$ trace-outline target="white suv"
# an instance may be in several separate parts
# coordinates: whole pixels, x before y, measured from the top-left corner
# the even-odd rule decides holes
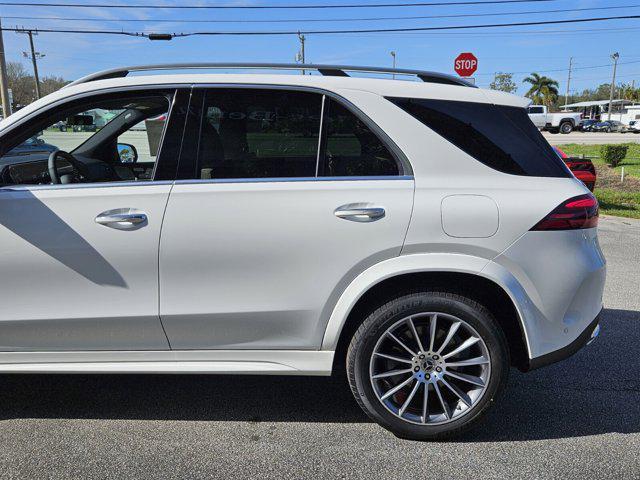
[[[584,185],[574,178],[527,117],[527,99],[475,88],[456,78],[427,72],[332,66],[306,66],[322,75],[214,74],[127,76],[130,71],[187,68],[236,68],[240,65],[198,64],[119,69],[89,76],[20,110],[0,123],[0,252],[2,307],[0,314],[0,372],[220,373],[326,375],[345,367],[356,400],[373,419],[399,436],[417,439],[440,438],[464,431],[482,416],[506,384],[509,367],[530,370],[569,356],[597,335],[606,265],[597,240],[598,204]],[[347,76],[357,70],[418,76],[422,82]],[[248,67],[299,69],[299,65],[242,65]]]

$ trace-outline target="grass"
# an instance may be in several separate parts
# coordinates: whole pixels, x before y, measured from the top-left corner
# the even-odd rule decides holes
[[[594,192],[600,204],[600,210],[602,214],[640,219],[640,191],[634,192],[625,192],[608,188],[604,189],[596,188]]]
[[[615,168],[611,168],[600,159],[600,145],[567,144],[558,146],[570,156],[577,156],[584,155],[591,158],[596,168],[598,179],[596,185],[595,194],[600,204],[601,214],[640,219],[640,144],[629,144],[629,149],[626,158]],[[625,171],[625,183],[620,182],[621,169],[624,165]]]
[[[625,174],[633,177],[640,178],[640,144],[636,143],[629,143],[629,149],[625,158],[619,165],[611,170],[619,176],[621,173],[621,168],[625,167]],[[565,144],[557,146],[570,156],[577,156],[584,155],[591,158],[595,165],[605,166],[605,164],[600,158],[600,145]]]

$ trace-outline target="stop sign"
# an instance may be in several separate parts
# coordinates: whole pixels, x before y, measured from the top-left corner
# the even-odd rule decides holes
[[[469,77],[475,73],[477,69],[478,65],[478,61],[476,57],[471,53],[467,52],[468,53],[462,53],[455,59],[454,64],[454,69],[456,73],[462,77]]]

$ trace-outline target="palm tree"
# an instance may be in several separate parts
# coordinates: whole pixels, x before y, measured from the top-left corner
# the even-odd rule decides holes
[[[536,73],[532,73],[529,77],[524,78],[523,82],[531,84],[531,87],[526,94],[526,96],[532,99],[537,104],[543,104],[549,106],[555,102],[558,96],[558,87],[559,85],[557,81],[545,76],[541,76]]]

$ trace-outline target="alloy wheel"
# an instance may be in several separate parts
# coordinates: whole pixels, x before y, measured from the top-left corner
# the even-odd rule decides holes
[[[381,335],[374,347],[370,361],[370,378],[373,389],[378,399],[386,409],[401,420],[420,425],[433,425],[449,423],[468,413],[480,401],[486,390],[490,378],[491,368],[489,351],[483,339],[469,323],[455,316],[437,312],[426,312],[406,317],[396,322]]]

